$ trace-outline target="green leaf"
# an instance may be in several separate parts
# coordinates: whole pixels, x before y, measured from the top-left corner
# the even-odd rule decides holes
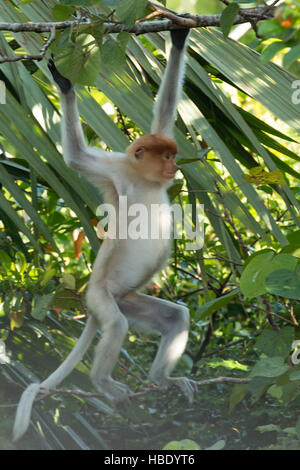
[[[266,252],[261,253],[257,253],[255,257],[247,263],[245,268],[242,273],[240,281],[240,289],[244,295],[251,299],[256,296],[263,294],[265,291],[264,280],[266,275],[265,271],[274,254],[271,250]]]
[[[292,372],[291,371],[290,377],[289,377],[291,381],[296,381],[300,380],[300,370],[296,370]]]
[[[263,250],[263,251],[252,256],[245,267],[240,280],[240,286],[242,293],[251,299],[252,298],[263,294],[266,292],[265,279],[270,273],[284,267],[287,269],[295,269],[298,260],[291,255],[283,253],[275,256],[272,251]]]
[[[79,200],[75,202],[73,194],[66,186],[65,182],[58,179],[51,169],[39,156],[33,147],[37,148],[43,156],[50,160],[60,175],[64,175],[66,182],[70,177],[70,171],[62,161],[61,157],[55,155],[57,151],[48,138],[46,139],[44,135],[41,137],[28,117],[26,112],[7,92],[7,97],[9,106],[5,106],[5,115],[1,114],[2,109],[0,106],[0,128],[1,132],[8,140],[12,142],[15,148],[32,167],[41,178],[49,183],[53,189],[57,192],[74,211],[79,217],[87,235],[95,252],[99,249],[99,241],[91,224],[86,212],[82,207],[83,203]],[[12,208],[0,192],[0,208],[3,204],[3,209],[20,231],[27,236],[39,253],[41,249],[23,221]],[[81,188],[80,194],[85,194],[80,178],[78,178],[75,172],[71,172],[72,178]]]
[[[278,170],[274,170],[270,172],[266,172],[261,166],[257,166],[257,167],[250,168],[249,173],[251,174],[243,174],[243,177],[247,182],[257,184],[267,183],[272,184],[279,184],[283,185],[285,184],[285,180],[283,174]]]
[[[33,2],[36,0],[21,0],[18,2],[18,6],[20,6],[28,4]]]
[[[281,27],[275,19],[271,19],[271,20],[264,21],[260,21],[258,25],[258,34],[261,35],[270,35],[270,34],[274,35],[278,35],[282,32],[282,28]]]
[[[274,63],[262,64],[259,59],[259,55],[244,45],[243,46],[233,41],[225,41],[216,31],[201,30],[193,31],[191,37],[196,39],[192,42],[191,47],[199,52],[201,56],[217,69],[238,87],[253,98],[260,102],[283,121],[286,122],[298,132],[300,129],[300,122],[296,117],[298,113],[297,105],[291,102],[291,86],[296,78]],[[243,64],[243,70],[247,71],[247,80],[245,80],[245,76],[240,74],[240,64]],[[260,26],[266,25],[269,21],[261,21]],[[272,21],[279,26],[276,20],[270,20]],[[201,51],[197,46],[201,43]],[[270,87],[270,79],[273,83]]]
[[[180,192],[182,188],[183,184],[183,181],[179,181],[181,182],[176,182],[168,189],[168,193],[170,201],[172,202]]]
[[[32,205],[24,195],[22,190],[20,189],[6,169],[4,165],[0,165],[0,181],[7,190],[9,191],[16,201],[18,201],[23,210],[24,210],[34,223],[38,229],[45,238],[56,250],[58,253],[58,249],[50,232],[47,226],[44,222],[40,217],[38,213]]]
[[[221,297],[219,297],[206,303],[202,306],[200,306],[197,310],[197,319],[201,318],[205,318],[207,317],[216,311],[222,308],[228,304],[236,295],[238,295],[239,291],[238,289],[234,289],[233,291]]]
[[[103,45],[101,49],[101,62],[106,65],[110,67],[116,71],[122,70],[126,63],[126,58],[125,53],[123,49],[116,40],[112,38],[108,38]]]
[[[277,432],[281,432],[281,429],[279,425],[271,424],[266,425],[258,426],[256,429],[260,432],[262,433],[267,432],[275,431]]]
[[[12,207],[8,201],[0,191],[0,209],[2,209],[7,216],[11,220],[18,230],[26,236],[30,241],[34,247],[37,251],[37,252],[41,253],[41,250],[39,245],[29,229],[25,224],[22,219]]]
[[[300,300],[300,271],[298,270],[294,272],[288,269],[279,269],[272,272],[266,277],[265,284],[267,291],[273,294],[292,299]]]
[[[38,320],[42,321],[45,317],[50,304],[53,298],[53,294],[49,294],[41,296],[37,296],[34,298],[32,311],[31,312],[32,317]]]
[[[120,3],[124,0],[102,0],[103,4],[109,7],[114,8]]]
[[[260,399],[261,397],[266,391],[270,386],[273,383],[274,379],[265,377],[257,376],[252,378],[251,382],[248,384],[248,388],[254,403]]]
[[[132,0],[128,0],[124,1],[121,1],[118,5],[116,9],[116,14],[120,20],[127,26],[134,24],[135,20],[139,19],[145,16],[147,4],[147,0],[138,0],[140,1]]]
[[[288,244],[290,245],[286,245],[281,251],[281,253],[288,253],[292,255],[297,258],[300,258],[300,244]]]
[[[62,287],[58,289],[57,290],[52,299],[52,304],[53,306],[68,310],[77,308],[81,310],[82,306],[78,298],[78,295],[68,289]]]
[[[289,370],[289,366],[284,363],[284,358],[280,356],[270,357],[260,359],[255,365],[251,373],[252,377],[258,376],[267,377],[277,377],[283,374]]]
[[[287,236],[288,242],[289,240],[290,244],[296,244],[300,245],[300,230],[296,230],[294,231],[288,235]]]
[[[218,440],[217,442],[208,448],[204,449],[207,450],[220,450],[224,449],[226,442],[223,440]]]
[[[62,277],[64,286],[69,289],[74,290],[76,289],[76,280],[74,276],[68,273],[64,273]]]
[[[248,384],[240,384],[238,385],[234,385],[230,394],[229,403],[229,412],[231,412],[237,404],[241,402],[244,399],[248,392]]]
[[[264,48],[260,57],[260,59],[262,63],[266,63],[272,59],[279,51],[287,47],[286,45],[287,44],[282,41],[277,41],[270,44],[266,47]]]
[[[0,249],[0,267],[2,264],[2,267],[6,270],[7,274],[10,270],[11,268],[12,261],[10,257],[4,250]]]
[[[203,159],[201,158],[181,158],[183,159],[179,159],[176,163],[179,165],[185,164],[189,164],[195,162],[200,161]]]
[[[52,10],[52,15],[55,21],[64,21],[68,19],[74,11],[74,9],[68,6],[62,5],[55,5],[53,9]]]
[[[163,447],[163,450],[199,450],[200,448],[198,444],[196,442],[189,439],[183,439],[185,440],[177,441],[172,441],[167,444]]]
[[[130,33],[124,31],[120,33],[119,33],[117,37],[117,40],[120,45],[123,48],[124,52],[127,45],[130,38]]]
[[[226,38],[227,38],[236,16],[238,13],[239,9],[239,5],[235,3],[231,3],[224,9],[221,16],[220,25],[223,33]]]
[[[21,252],[17,252],[15,256],[15,263],[17,271],[21,274],[23,274],[26,269],[27,265],[27,263],[25,255]]]
[[[85,85],[92,85],[96,80],[99,73],[101,58],[99,45],[93,36],[89,34],[82,34],[77,37],[75,42],[70,42],[65,46],[56,52],[55,57],[57,67],[61,74],[67,77],[73,83],[79,83]]]
[[[285,404],[286,404],[292,401],[295,397],[297,393],[299,388],[299,384],[294,382],[292,383],[288,383],[283,386],[282,387],[282,393],[281,397],[280,397]]]
[[[47,268],[40,283],[41,286],[45,286],[49,280],[51,280],[56,273],[56,269],[55,268],[50,266],[50,267]]]
[[[300,44],[299,44],[295,46],[292,49],[284,55],[283,60],[283,66],[287,68],[291,66],[293,63],[294,62],[300,58]]]
[[[283,133],[269,125],[267,123],[241,108],[236,105],[235,106],[238,110],[238,111],[244,118],[252,128],[256,128],[258,131],[277,136],[284,140],[291,141],[289,142],[294,142],[296,141],[289,136]]]
[[[278,331],[271,330],[264,330],[257,340],[256,345],[257,349],[268,356],[274,356],[274,354],[285,358],[289,355],[294,337],[294,327],[288,326],[283,328]]]

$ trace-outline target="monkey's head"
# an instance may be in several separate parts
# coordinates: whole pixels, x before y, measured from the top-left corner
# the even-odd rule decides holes
[[[162,184],[166,184],[172,180],[178,168],[175,162],[175,157],[178,151],[176,143],[171,139],[159,134],[151,134],[140,137],[127,147],[126,152],[139,175],[146,180]]]

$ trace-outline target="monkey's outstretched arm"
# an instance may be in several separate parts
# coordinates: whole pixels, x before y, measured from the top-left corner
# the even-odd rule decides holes
[[[59,89],[60,95],[62,114],[62,136],[63,156],[67,164],[71,167],[85,174],[90,179],[94,181],[96,177],[101,177],[112,180],[117,169],[119,159],[115,154],[104,151],[98,148],[90,148],[86,145],[82,129],[78,111],[75,91],[70,81],[59,73],[52,59],[48,61],[48,67]]]
[[[172,46],[166,69],[159,89],[154,109],[154,116],[151,128],[151,133],[156,133],[164,135],[170,138],[173,138],[173,128],[176,115],[177,104],[179,100],[182,89],[185,66],[185,59],[186,39],[189,33],[189,30],[184,29],[171,31]]]

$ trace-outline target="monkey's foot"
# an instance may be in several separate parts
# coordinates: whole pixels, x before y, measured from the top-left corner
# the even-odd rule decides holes
[[[178,387],[183,393],[187,399],[190,404],[193,402],[194,397],[194,393],[197,392],[197,382],[193,380],[189,379],[185,377],[167,377],[158,383],[158,385],[162,388],[168,388],[174,385]]]
[[[110,377],[105,377],[97,380],[93,380],[94,385],[99,392],[104,394],[108,399],[117,403],[128,400],[128,394],[132,393],[128,386],[117,381]]]
[[[55,82],[56,82],[62,93],[66,94],[71,90],[72,86],[70,80],[62,76],[59,71],[58,71],[52,58],[48,61],[48,67],[52,75]]]

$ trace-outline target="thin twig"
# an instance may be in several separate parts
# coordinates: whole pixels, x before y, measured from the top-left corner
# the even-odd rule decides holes
[[[267,316],[268,320],[270,324],[274,330],[279,331],[280,328],[276,325],[274,318],[274,317],[272,314],[271,306],[267,299],[265,295],[261,295],[261,297],[262,301],[266,308]]]
[[[230,215],[225,203],[223,194],[217,181],[216,180],[214,181],[220,200],[220,201],[223,207],[225,217],[225,221],[231,226],[237,238],[239,244],[242,250],[246,257],[248,256],[248,249],[243,240],[241,235],[235,226],[233,221],[231,220]]]
[[[0,63],[15,62],[22,60],[35,60],[39,61],[43,59],[45,56],[46,52],[54,40],[55,40],[56,30],[54,26],[51,28],[51,32],[49,38],[45,43],[40,51],[40,53],[35,55],[20,55],[12,57],[8,57],[5,53],[0,50],[0,55],[2,58],[0,61]]]
[[[240,302],[250,308],[254,308],[254,309],[263,311],[264,312],[268,315],[272,315],[292,325],[293,326],[295,326],[293,322],[285,318],[278,314],[271,311],[269,311],[259,306],[252,304],[241,299],[239,299]]]
[[[177,269],[177,270],[190,276],[202,283],[203,283],[203,279],[199,275],[192,273],[177,265],[171,264],[172,267]],[[219,293],[219,291],[212,283],[208,282],[208,285],[211,290],[217,294]]]
[[[220,348],[214,350],[208,353],[202,355],[201,358],[202,359],[214,356],[217,356],[222,352],[229,348],[245,341],[249,341],[253,339],[252,338],[246,337],[239,339],[231,342]],[[255,337],[260,335],[262,333],[258,332],[260,333],[255,333],[251,336]]]
[[[197,383],[197,386],[210,385],[222,383],[234,383],[245,384],[250,382],[252,380],[248,378],[240,379],[241,378],[228,377],[224,377],[220,376],[220,377],[213,379],[209,379],[195,382]]]

